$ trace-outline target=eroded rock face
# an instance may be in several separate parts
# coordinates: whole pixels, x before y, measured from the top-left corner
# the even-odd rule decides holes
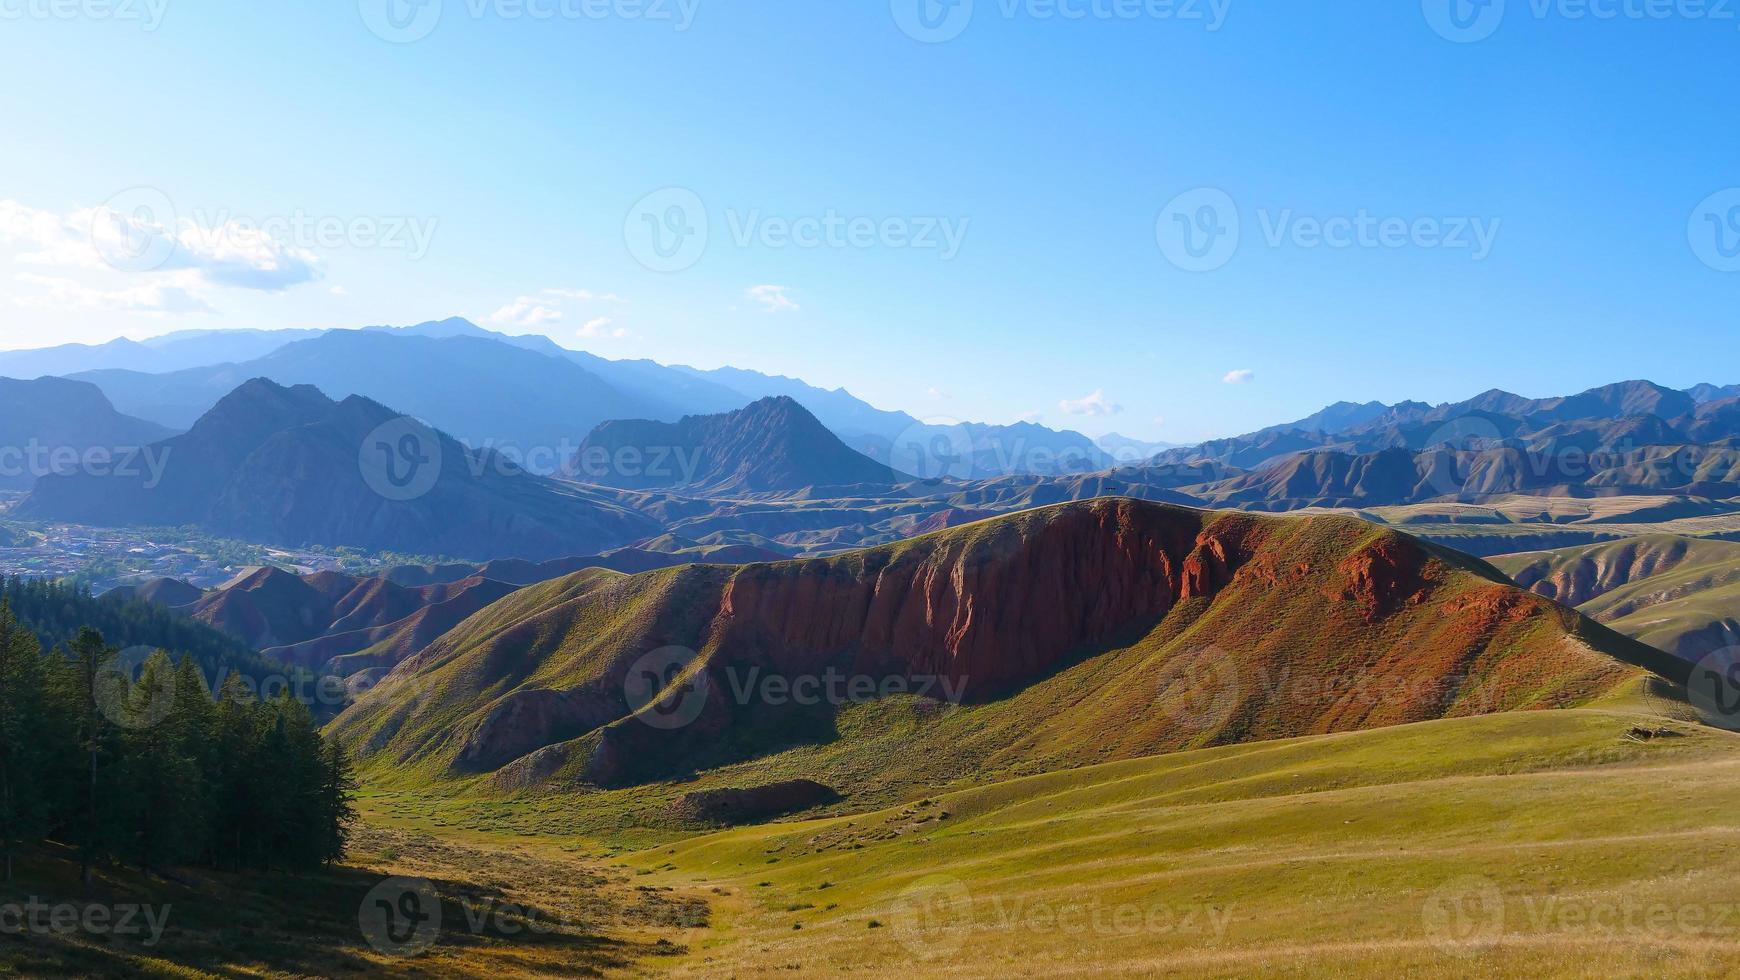
[[[778,669],[810,670],[848,653],[855,671],[887,671],[947,677],[987,694],[1053,670],[1070,653],[1107,641],[1135,624],[1160,619],[1182,599],[1213,595],[1246,557],[1238,520],[1225,520],[1204,531],[1192,512],[1153,510],[1128,501],[1101,501],[1025,527],[1011,521],[987,527],[981,534],[913,542],[909,548],[861,556],[747,567],[734,574],[724,590],[716,629],[722,648],[765,653]]]

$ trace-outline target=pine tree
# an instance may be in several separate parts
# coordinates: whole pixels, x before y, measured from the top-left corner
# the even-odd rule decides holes
[[[348,843],[350,829],[355,820],[354,795],[357,785],[349,755],[335,738],[323,742],[321,798],[321,847],[319,858],[327,866],[343,857]]]
[[[258,766],[255,702],[244,680],[233,673],[225,681],[219,695],[212,728],[211,747],[213,758],[208,773],[213,807],[210,820],[215,846],[214,861],[221,861],[220,854],[227,853],[237,871],[245,866],[258,821],[255,815],[260,794],[256,780],[262,771]]]
[[[0,599],[0,850],[3,854],[5,881],[13,879],[15,855],[21,845],[46,835],[51,828],[52,803],[49,770],[52,761],[43,740],[51,737],[45,667],[38,642],[28,631],[19,626],[8,603]]]
[[[186,828],[204,817],[195,809],[200,775],[194,760],[180,753],[176,736],[168,724],[175,693],[175,669],[166,652],[158,651],[145,661],[139,680],[130,690],[125,715],[127,726],[119,768],[118,791],[119,830],[130,855],[145,873],[192,856],[192,837]]]
[[[96,630],[86,627],[79,629],[72,644],[70,661],[64,671],[63,695],[74,709],[76,743],[86,758],[87,787],[80,814],[80,847],[81,880],[88,886],[92,883],[95,861],[107,855],[112,828],[104,818],[103,805],[106,801],[100,791],[99,779],[102,758],[115,754],[115,735],[104,713],[105,702],[115,698],[114,676],[106,673],[117,653]]]

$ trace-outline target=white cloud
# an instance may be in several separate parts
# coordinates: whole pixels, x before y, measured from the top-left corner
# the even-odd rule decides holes
[[[1037,424],[1041,422],[1044,416],[1042,412],[1036,411],[1021,414],[1017,418],[1018,422]]]
[[[946,400],[952,397],[938,387],[932,386],[926,389],[927,396],[933,399]]]
[[[1222,383],[1232,385],[1246,384],[1254,380],[1255,372],[1249,369],[1239,369],[1228,372],[1222,379]]]
[[[598,317],[588,321],[579,328],[577,336],[589,339],[620,339],[628,336],[628,331],[623,328],[614,326],[613,318],[606,317]]]
[[[1156,426],[1165,426],[1167,422],[1166,416],[1153,416],[1152,424]]]
[[[762,304],[769,313],[776,313],[786,311],[797,311],[801,307],[788,297],[789,287],[774,285],[757,285],[749,288],[745,293],[752,301]]]
[[[143,210],[128,215],[105,206],[80,209],[63,214],[32,208],[11,200],[0,200],[0,242],[23,250],[15,258],[22,264],[113,271],[149,277],[164,273],[187,272],[198,278],[188,288],[220,286],[275,292],[316,279],[320,276],[319,258],[307,250],[280,242],[259,230],[229,220],[215,227],[201,227],[192,221]]]
[[[329,291],[331,295],[339,297],[348,296],[348,291],[345,287],[336,285],[331,287]]]
[[[581,301],[591,301],[615,303],[627,303],[628,300],[614,293],[601,293],[586,289],[558,288],[548,288],[541,291],[545,295],[562,299]]]
[[[534,328],[544,324],[558,322],[564,317],[562,311],[545,304],[533,297],[522,296],[491,314],[491,321],[497,324],[517,327]]]
[[[20,273],[15,276],[16,281],[41,288],[42,292],[13,298],[14,304],[22,308],[58,313],[79,312],[122,312],[156,316],[169,314],[211,313],[213,308],[187,283],[187,277],[170,277],[163,280],[117,289],[104,289],[87,285],[68,278],[42,276],[31,273]]]
[[[1123,406],[1110,401],[1101,390],[1097,390],[1082,399],[1060,401],[1059,407],[1065,414],[1091,416],[1108,416],[1123,412]]]

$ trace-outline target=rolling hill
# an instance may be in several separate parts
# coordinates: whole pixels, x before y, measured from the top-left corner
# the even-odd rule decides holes
[[[1165,751],[1520,709],[1582,705],[1643,678],[1640,666],[1673,674],[1678,662],[1507,582],[1487,565],[1361,521],[1337,517],[1281,518],[1200,511],[1127,499],[1098,499],[980,521],[889,546],[820,559],[729,568],[690,566],[629,576],[593,570],[523,589],[474,617],[403,664],[335,723],[335,730],[388,786],[482,779],[492,793],[532,789],[605,794],[590,810],[626,809],[643,822],[677,802],[668,779],[693,779],[685,791],[808,780],[840,790],[854,807],[957,780],[983,781]],[[767,697],[755,679],[833,676],[868,678],[874,691],[895,677],[907,694],[796,703]],[[629,703],[650,651],[660,657],[657,688]],[[664,724],[668,711],[680,711],[684,725]]]
[[[1520,585],[1577,609],[1614,629],[1692,662],[1712,651],[1740,643],[1740,543],[1663,534],[1655,534],[1587,546],[1501,557],[1493,562]]]

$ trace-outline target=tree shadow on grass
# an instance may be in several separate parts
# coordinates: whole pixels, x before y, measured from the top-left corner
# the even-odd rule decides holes
[[[77,864],[65,849],[48,848],[27,857],[18,880],[0,887],[0,975],[76,977],[255,976],[263,972],[303,976],[492,977],[523,975],[584,976],[625,969],[641,959],[683,951],[668,940],[626,938],[608,933],[610,907],[592,907],[582,916],[570,910],[542,906],[487,880],[483,870],[466,867],[428,881],[440,900],[439,930],[422,942],[399,947],[377,935],[373,944],[359,917],[384,881],[399,881],[381,873],[346,866],[310,875],[241,875],[211,872],[178,872],[173,880],[148,878],[129,869],[106,869],[87,893],[79,886]],[[18,928],[2,911],[33,901],[40,906],[111,909],[148,904],[164,927],[155,941],[143,928],[126,934],[83,928]]]

